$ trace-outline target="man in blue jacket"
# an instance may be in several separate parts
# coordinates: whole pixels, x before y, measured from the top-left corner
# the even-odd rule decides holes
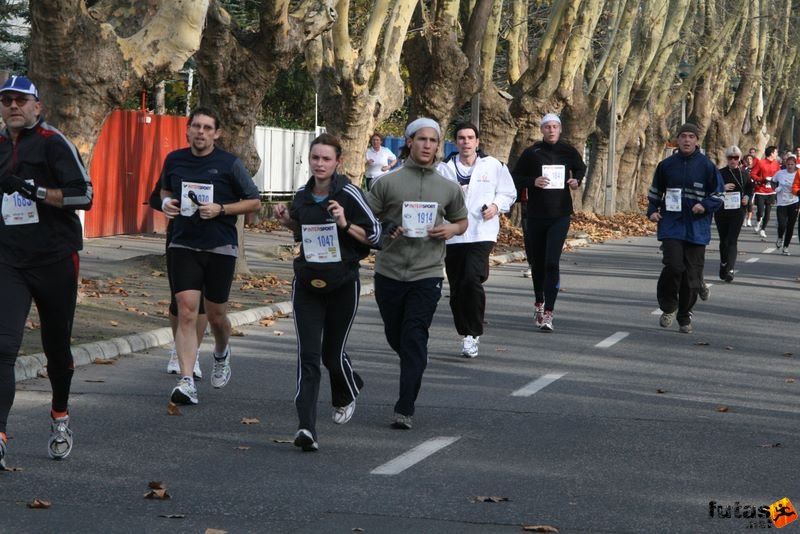
[[[657,297],[662,314],[659,321],[660,327],[668,328],[676,318],[682,333],[692,333],[692,309],[703,286],[703,275],[705,248],[709,243],[712,214],[722,206],[723,181],[716,167],[698,148],[699,128],[691,123],[685,123],[678,131],[678,151],[658,164],[648,195],[647,217],[658,224],[657,239],[662,242],[664,267],[658,280]]]

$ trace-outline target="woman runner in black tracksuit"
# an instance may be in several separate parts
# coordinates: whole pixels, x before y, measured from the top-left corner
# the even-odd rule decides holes
[[[719,278],[726,282],[732,282],[734,278],[734,269],[738,251],[738,238],[753,191],[754,183],[748,171],[739,166],[742,153],[738,146],[731,146],[726,150],[727,166],[719,170],[724,182],[725,200],[723,208],[714,213],[714,217],[720,240],[719,246],[720,256]]]
[[[316,413],[320,381],[320,359],[328,370],[331,384],[334,423],[346,424],[353,415],[356,399],[364,382],[353,370],[345,346],[357,309],[360,294],[359,261],[368,254],[370,246],[377,245],[382,228],[368,206],[361,190],[335,171],[341,160],[341,146],[336,138],[329,134],[322,134],[311,143],[310,164],[313,176],[297,192],[290,208],[278,203],[275,208],[276,219],[294,231],[295,240],[301,242],[301,251],[294,263],[295,274],[292,297],[298,349],[297,386],[295,403],[300,423],[293,443],[304,451],[317,451]]]

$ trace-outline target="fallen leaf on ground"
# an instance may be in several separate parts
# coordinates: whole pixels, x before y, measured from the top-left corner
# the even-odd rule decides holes
[[[168,405],[167,410],[167,414],[170,415],[174,416],[178,416],[182,415],[179,408],[177,404],[170,402]]]
[[[145,499],[166,500],[171,498],[165,486],[161,482],[155,481],[151,481],[147,486],[151,489],[144,496]]]
[[[507,502],[511,500],[507,497],[489,496],[478,496],[473,499],[473,502],[486,502],[490,503]]]
[[[45,369],[41,369],[37,371],[37,377],[42,378],[48,378],[47,370]]]
[[[116,321],[112,321],[114,320],[110,321],[111,326],[114,326],[115,327],[119,325],[120,324]]]
[[[158,301],[159,306],[160,305],[168,305],[170,304],[170,300],[162,300],[164,299]]]
[[[238,309],[243,307],[244,306],[240,303],[229,303],[229,307],[231,308]]]
[[[245,425],[249,425],[258,424],[260,423],[259,419],[251,417],[242,417],[240,422]]]
[[[33,509],[47,509],[51,507],[51,502],[49,501],[41,500],[36,498],[27,504],[27,507]]]
[[[96,379],[86,379],[83,381],[90,383],[104,383],[105,381],[106,380]]]
[[[499,347],[494,350],[497,352],[506,352],[509,350],[506,348]]]
[[[181,519],[186,518],[186,514],[159,514],[159,516],[157,517],[172,519]]]
[[[358,527],[356,527],[352,529],[352,532],[365,532],[365,529]]]
[[[238,449],[236,450],[246,451],[250,449],[250,447],[248,446],[238,446],[234,448]]]
[[[734,350],[734,347],[730,346],[726,346],[725,349],[726,350],[730,351]]]
[[[265,318],[265,319],[260,320],[260,324],[265,327],[269,327],[275,324],[275,320],[269,318]]]
[[[292,444],[294,440],[276,439],[271,440],[275,443],[282,444]]]
[[[133,312],[138,312],[139,310],[137,308],[133,307],[126,307],[126,311]]]
[[[207,528],[204,532],[204,534],[229,534],[228,531],[221,530],[217,529]]]
[[[765,448],[778,448],[782,447],[782,444],[778,442],[774,443],[772,443],[764,444],[760,445],[760,447]]]
[[[232,336],[239,337],[243,337],[245,334],[240,330],[233,328],[230,335]]]
[[[276,330],[272,333],[277,336],[281,336],[285,333],[282,331]]]
[[[705,341],[699,341],[694,344],[697,346],[709,346],[710,344],[709,342]]]
[[[663,394],[667,393],[667,390],[661,389],[657,389],[656,392],[658,394]]]
[[[716,411],[721,412],[727,412],[729,411],[729,407],[725,405],[719,405],[716,409]]]
[[[788,378],[784,381],[787,383],[794,383],[795,381],[795,379],[793,378]]]
[[[101,358],[96,358],[92,363],[100,365],[110,365],[114,364],[114,360],[113,359]]]
[[[165,273],[161,271],[155,270],[151,272],[151,276],[156,277],[164,277],[165,275]]]
[[[536,532],[555,533],[559,532],[558,528],[547,525],[526,525],[522,527],[522,531],[529,532]]]

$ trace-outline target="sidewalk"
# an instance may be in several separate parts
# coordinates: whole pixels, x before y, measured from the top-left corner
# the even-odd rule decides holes
[[[143,256],[164,255],[164,236],[159,234],[143,235],[124,235],[101,238],[86,239],[81,254],[81,278],[107,278],[115,276],[121,264]],[[245,237],[246,255],[249,266],[252,270],[269,271],[275,273],[288,280],[292,278],[291,252],[293,248],[293,238],[289,231],[264,232],[247,229]],[[116,338],[72,346],[75,367],[92,363],[95,359],[109,359],[165,345],[172,342],[172,334],[165,317],[164,327]],[[228,313],[233,327],[256,322],[268,316],[292,314],[292,303],[288,300],[268,305]],[[43,353],[18,356],[15,368],[17,381],[34,378],[43,374],[46,364],[46,359]],[[525,261],[526,257],[524,251],[515,251],[491,256],[490,261],[491,265]],[[371,270],[362,269],[362,295],[370,295],[374,290]],[[567,243],[572,246],[586,246],[587,239],[568,239]]]

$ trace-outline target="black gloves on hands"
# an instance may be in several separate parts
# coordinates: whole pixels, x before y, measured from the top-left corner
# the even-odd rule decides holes
[[[3,193],[10,194],[14,192],[18,192],[24,197],[30,200],[36,201],[37,186],[27,182],[23,179],[15,175],[11,174],[0,177],[0,188],[2,188]]]

